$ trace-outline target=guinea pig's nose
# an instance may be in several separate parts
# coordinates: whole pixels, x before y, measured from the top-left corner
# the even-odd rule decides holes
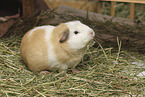
[[[90,33],[92,36],[93,38],[95,35],[94,31],[91,31]]]
[[[93,34],[93,31],[91,31],[90,34]]]

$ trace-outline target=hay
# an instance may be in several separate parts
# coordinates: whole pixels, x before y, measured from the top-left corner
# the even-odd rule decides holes
[[[0,40],[0,78],[0,96],[3,97],[23,96],[40,97],[44,97],[55,96],[59,97],[80,96],[106,96],[104,97],[111,96],[145,96],[145,92],[144,86],[145,88],[144,76],[138,76],[141,72],[145,70],[145,68],[141,65],[133,64],[133,62],[140,62],[145,63],[144,56],[138,53],[133,53],[126,51],[121,51],[121,43],[118,38],[116,42],[118,45],[118,50],[113,51],[113,48],[104,48],[95,38],[94,42],[90,46],[90,49],[86,53],[81,63],[80,62],[76,68],[80,71],[75,73],[68,71],[63,71],[59,73],[57,72],[50,72],[49,74],[35,73],[31,72],[25,65],[21,59],[19,51],[20,47],[20,43],[23,35],[23,31],[29,30],[31,28],[35,26],[44,24],[41,19],[42,18],[38,17],[33,20],[30,19],[31,23],[26,23],[27,20],[17,23],[14,28],[12,28],[10,32],[16,33],[7,38],[6,37]],[[84,22],[91,23],[84,19],[79,19]],[[94,43],[97,44],[98,45],[93,46]],[[23,24],[28,25],[29,26],[24,26]],[[48,22],[51,19],[49,18]],[[95,24],[89,24],[94,25]]]
[[[29,96],[33,97],[34,96],[38,97],[55,96],[63,97],[74,96],[130,96],[145,96],[144,89],[145,85],[144,78],[137,76],[140,72],[144,71],[144,68],[137,68],[138,66],[137,65],[133,65],[132,62],[136,61],[140,61],[145,58],[140,56],[140,58],[136,58],[132,53],[124,51],[120,51],[117,53],[112,53],[112,48],[103,48],[99,43],[100,47],[96,48],[92,47],[88,50],[81,63],[76,67],[79,71],[78,73],[69,73],[65,71],[59,73],[55,72],[51,72],[48,74],[34,73],[28,70],[28,68],[26,67],[21,59],[19,52],[21,37],[15,37],[11,36],[10,38],[6,38],[1,40],[0,45],[0,72],[1,70],[0,79],[0,96],[4,97],[5,96],[9,97],[14,96]]]

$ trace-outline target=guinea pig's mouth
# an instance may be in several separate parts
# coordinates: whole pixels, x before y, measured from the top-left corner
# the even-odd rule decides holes
[[[93,39],[95,36],[95,32],[93,30]]]
[[[89,40],[91,41],[88,41],[86,45],[83,47],[78,50],[81,51],[82,51],[87,49],[93,46],[94,44],[94,40]]]

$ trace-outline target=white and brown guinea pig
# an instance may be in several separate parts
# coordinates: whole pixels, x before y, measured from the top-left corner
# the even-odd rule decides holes
[[[71,22],[62,23],[57,26],[49,26],[51,25],[43,26],[35,27],[35,28],[27,32],[24,36],[21,43],[20,52],[21,55],[23,60],[30,70],[35,71],[39,71],[50,70],[52,71],[57,69],[60,71],[65,70],[68,68],[72,68],[76,66],[81,60],[87,48],[87,44],[92,40],[95,35],[94,31],[91,28],[84,24],[79,21],[69,21]]]

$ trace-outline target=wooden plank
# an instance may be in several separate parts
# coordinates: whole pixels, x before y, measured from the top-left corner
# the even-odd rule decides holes
[[[49,7],[49,8],[53,9],[54,8],[58,8],[59,5],[66,5],[70,6],[74,8],[86,10],[88,9],[88,11],[95,11],[96,7],[96,3],[95,2],[91,2],[90,0],[90,2],[86,1],[65,1],[59,0],[61,1],[55,0],[44,0]]]
[[[134,19],[134,10],[135,8],[134,3],[130,3],[130,19]]]
[[[97,3],[97,12],[100,13],[101,13],[101,2],[99,0]]]
[[[101,1],[112,1],[119,2],[123,2],[136,3],[140,3],[145,4],[145,0],[98,0]]]
[[[23,17],[25,18],[32,14],[34,11],[34,0],[22,0],[23,12]]]
[[[115,2],[111,1],[111,16],[113,16],[114,18],[115,14]]]

